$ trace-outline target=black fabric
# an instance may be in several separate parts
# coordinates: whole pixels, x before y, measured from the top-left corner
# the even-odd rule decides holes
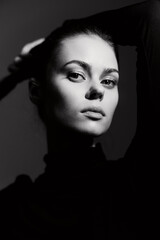
[[[85,237],[95,239],[109,239],[113,239],[113,236],[118,237],[120,236],[127,237],[129,233],[131,238],[135,236],[134,211],[135,202],[133,200],[133,191],[128,174],[120,162],[107,161],[99,144],[95,148],[91,148],[79,153],[73,151],[71,152],[56,153],[52,156],[46,155],[44,159],[46,163],[45,173],[38,177],[34,183],[26,176],[19,176],[14,184],[5,189],[1,192],[2,200],[1,219],[3,220],[3,232],[9,237],[13,236],[19,239],[34,239],[42,237],[45,239],[62,239],[66,237],[70,239],[81,239]],[[2,206],[7,206],[4,209]]]

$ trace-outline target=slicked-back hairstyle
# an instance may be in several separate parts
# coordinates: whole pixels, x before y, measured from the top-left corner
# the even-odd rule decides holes
[[[73,37],[80,34],[84,34],[89,35],[94,34],[98,36],[108,43],[113,49],[118,62],[119,62],[118,48],[116,44],[114,44],[114,43],[111,36],[105,31],[97,27],[91,23],[86,22],[78,20],[68,20],[60,27],[55,30],[46,38],[44,42],[39,45],[35,47],[30,51],[31,57],[31,69],[33,77],[37,77],[42,83],[43,84],[45,80],[46,76],[47,67],[49,63],[53,63],[52,64],[53,67],[55,62],[56,64],[56,59],[59,49],[61,45],[62,41],[70,37]]]

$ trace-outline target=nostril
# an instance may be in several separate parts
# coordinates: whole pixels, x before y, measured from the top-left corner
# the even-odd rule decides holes
[[[94,88],[91,89],[87,92],[85,97],[88,99],[92,100],[97,99],[99,99],[101,102],[104,96],[104,90],[102,89],[94,89],[96,88],[92,89]]]

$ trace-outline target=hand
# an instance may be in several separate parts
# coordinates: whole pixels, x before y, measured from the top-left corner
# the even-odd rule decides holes
[[[29,53],[32,48],[40,44],[46,39],[42,38],[39,38],[41,39],[38,39],[32,42],[28,43],[25,45],[24,46],[21,50],[20,54],[15,57],[13,63],[11,63],[8,67],[8,71],[11,73],[16,73],[20,70],[22,65],[23,65],[23,61],[29,57]]]
[[[27,44],[23,47],[19,55],[15,57],[14,61],[13,62],[8,68],[8,69],[10,73],[9,75],[1,79],[0,80],[0,100],[4,98],[7,94],[13,90],[18,83],[23,81],[24,80],[29,78],[27,74],[23,72],[25,64],[26,59],[30,57],[30,53],[29,53],[31,49],[41,43],[46,39],[42,38]]]

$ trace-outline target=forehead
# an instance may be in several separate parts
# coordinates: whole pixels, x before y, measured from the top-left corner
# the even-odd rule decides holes
[[[113,68],[113,67],[118,69],[118,65],[116,57],[112,46],[110,46],[107,42],[97,35],[93,34],[88,35],[86,34],[80,34],[75,36],[69,37],[65,39],[61,42],[61,46],[59,50],[58,58],[61,63],[64,64],[68,61],[77,60],[84,61],[94,66],[99,67],[108,67]]]

